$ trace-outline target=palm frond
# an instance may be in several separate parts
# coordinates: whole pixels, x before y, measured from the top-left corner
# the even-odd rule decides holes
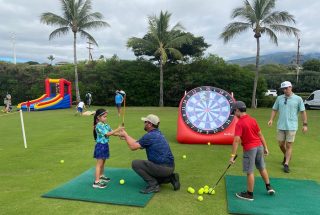
[[[67,20],[69,20],[71,23],[73,19],[74,21],[74,17],[75,9],[74,11],[75,5],[75,0],[60,0],[62,8],[63,13],[63,17]]]
[[[89,12],[90,14],[90,12],[92,9],[92,4],[90,0],[87,0],[83,3],[82,4],[82,0],[81,1],[79,0],[79,5],[81,5],[82,6],[79,12],[79,19],[83,19],[81,18],[86,17]],[[101,19],[103,18],[102,16],[97,19]]]
[[[165,49],[167,47],[177,48],[179,48],[184,44],[191,44],[192,42],[192,37],[190,35],[186,34],[184,35],[175,37],[171,37],[167,42],[165,45]]]
[[[68,34],[68,33],[70,29],[69,27],[60,27],[62,28],[55,29],[49,36],[49,40],[53,39],[57,37],[61,37],[59,36],[64,35]]]
[[[179,22],[175,24],[171,29],[171,31],[174,31],[185,30],[184,26]]]
[[[91,29],[103,27],[110,27],[110,26],[107,22],[103,21],[91,21],[93,22],[88,22],[84,24],[80,25],[79,24],[79,29]]]
[[[273,24],[268,26],[274,31],[287,34],[287,35],[291,35],[292,34],[296,37],[298,38],[299,37],[299,33],[300,33],[299,29],[289,26],[278,24]]]
[[[40,21],[45,24],[49,25],[58,26],[65,26],[69,25],[69,21],[65,19],[62,17],[50,12],[45,12],[47,13],[43,13],[40,17]]]
[[[153,39],[159,43],[160,41],[159,35],[158,34],[157,23],[156,21],[157,17],[155,16],[149,16],[148,20],[149,24],[148,29],[148,33]]]
[[[98,12],[96,12],[92,13],[88,14],[88,13],[84,16],[80,16],[82,17],[78,20],[82,21],[83,20],[85,22],[90,21],[99,20],[103,19],[103,15],[102,14]]]
[[[79,31],[81,38],[87,38],[97,46],[98,46],[98,44],[95,39],[94,39],[92,35],[91,35],[87,32],[83,30],[79,30]]]
[[[272,30],[272,29],[265,27],[262,32],[267,34],[269,37],[271,41],[272,42],[277,45],[278,45],[278,40],[276,35]]]
[[[172,55],[174,58],[179,60],[183,58],[183,57],[182,53],[178,50],[174,48],[167,48],[168,51],[170,55]]]
[[[224,40],[224,44],[225,43],[229,42],[232,38],[241,33],[247,30],[252,27],[250,23],[236,22],[232,22],[234,23],[231,23],[225,27],[223,32],[220,34],[220,38]]]
[[[244,1],[244,5],[243,7],[239,7],[234,9],[231,14],[231,18],[236,18],[238,17],[244,20],[245,20],[250,23],[255,23],[257,20],[256,15],[254,10],[248,1]]]
[[[271,24],[278,23],[276,24],[287,23],[291,23],[295,24],[296,22],[293,15],[289,14],[288,12],[284,11],[278,12],[280,11],[275,11],[268,15],[263,21],[263,23],[267,24]]]
[[[271,13],[271,10],[275,8],[275,0],[261,0],[261,7],[260,5],[261,9],[260,13],[261,15],[261,20],[263,19]]]
[[[129,48],[138,47],[144,49],[151,49],[155,50],[156,49],[154,43],[151,42],[151,41],[141,38],[133,37],[129,39],[127,43],[127,47]]]

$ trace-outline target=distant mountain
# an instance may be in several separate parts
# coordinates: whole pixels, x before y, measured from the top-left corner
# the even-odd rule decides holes
[[[281,64],[288,65],[293,63],[293,62],[296,58],[296,52],[280,52],[276,53],[270,54],[260,56],[260,63],[261,65],[266,64]],[[226,61],[231,64],[238,64],[242,66],[250,64],[255,64],[255,60],[256,60],[255,56],[253,57],[243,58]],[[320,59],[320,53],[318,52],[314,52],[316,53],[312,53],[302,54],[300,58],[301,58],[301,63],[311,59]]]

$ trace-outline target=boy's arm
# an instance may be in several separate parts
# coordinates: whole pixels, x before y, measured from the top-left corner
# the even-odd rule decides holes
[[[269,153],[268,149],[267,144],[263,135],[261,131],[260,132],[259,130],[258,135],[263,145],[264,149],[264,154],[266,155],[270,154]]]
[[[235,163],[234,159],[236,155],[237,151],[237,149],[240,142],[241,144],[241,140],[240,136],[235,136],[234,139],[232,146],[232,150],[231,154],[230,163],[233,163],[231,164]]]

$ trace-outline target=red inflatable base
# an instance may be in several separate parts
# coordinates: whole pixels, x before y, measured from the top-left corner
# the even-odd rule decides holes
[[[206,144],[209,142],[212,144],[232,144],[233,142],[234,137],[235,125],[237,121],[237,120],[236,116],[229,127],[222,131],[214,134],[204,134],[198,133],[194,131],[186,125],[182,118],[181,114],[179,109],[178,119],[177,130],[177,140],[179,143],[188,144]]]

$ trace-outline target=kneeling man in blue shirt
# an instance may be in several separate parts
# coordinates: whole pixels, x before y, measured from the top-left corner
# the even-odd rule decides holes
[[[133,170],[139,175],[147,182],[148,186],[139,192],[146,194],[160,191],[160,184],[165,183],[172,183],[174,190],[180,190],[179,174],[174,172],[175,165],[174,158],[169,145],[167,141],[163,135],[158,128],[160,123],[160,120],[158,116],[150,114],[146,117],[142,117],[141,120],[144,121],[144,129],[147,133],[142,137],[138,140],[135,139],[127,134],[127,132],[123,130],[120,135],[127,142],[128,146],[131,150],[144,149],[146,150],[148,160],[132,160],[132,166]]]

